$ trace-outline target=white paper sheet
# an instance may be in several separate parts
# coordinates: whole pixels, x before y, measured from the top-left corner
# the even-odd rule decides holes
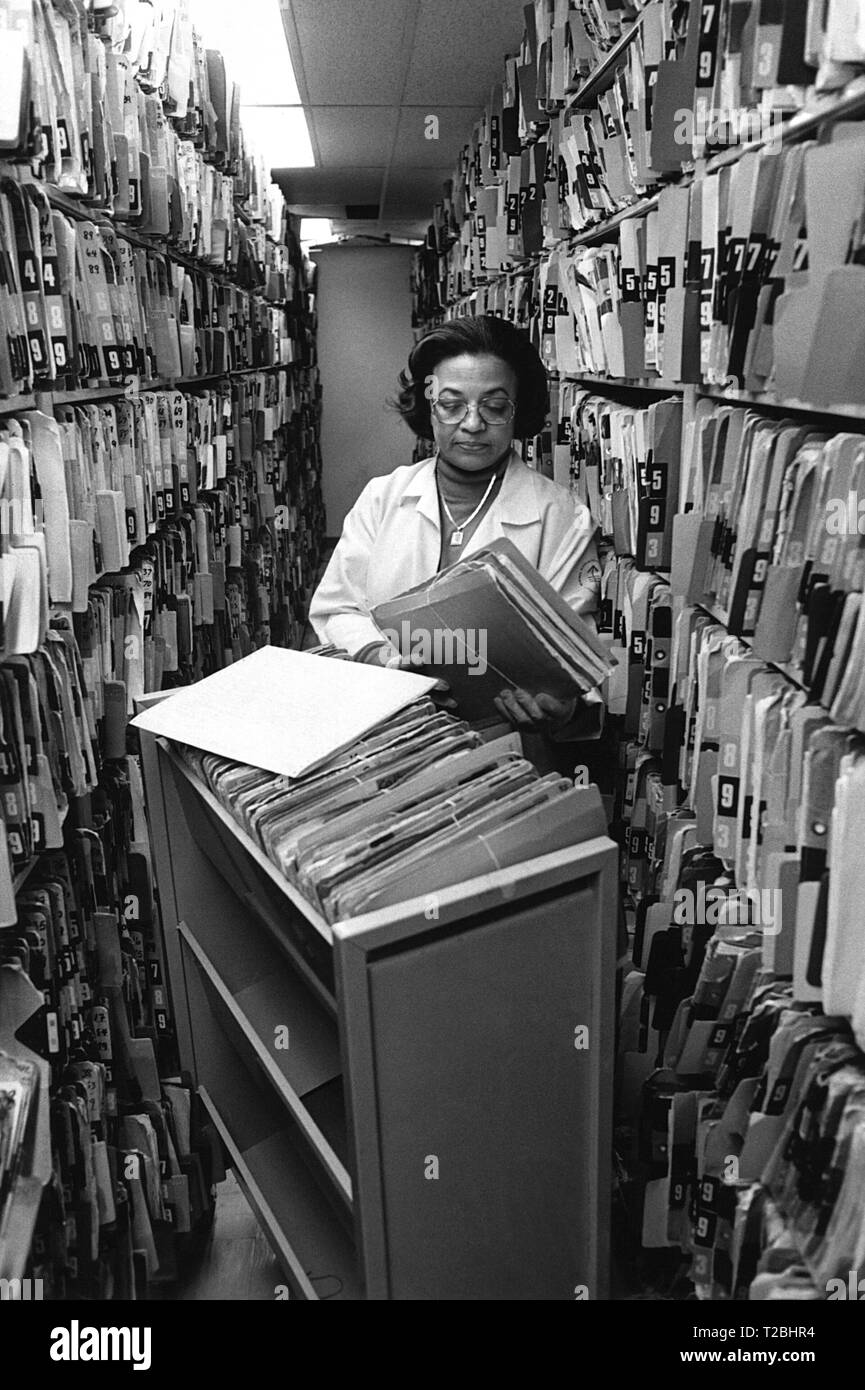
[[[162,700],[131,722],[137,728],[287,777],[299,777],[344,748],[374,726],[430,691],[436,682],[430,677],[266,646],[229,667]]]

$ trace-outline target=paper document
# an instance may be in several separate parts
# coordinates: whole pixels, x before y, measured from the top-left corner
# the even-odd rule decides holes
[[[408,672],[334,660],[274,647],[266,647],[160,702],[132,721],[134,727],[290,778],[300,777],[355,741],[378,724],[425,695],[435,685],[434,679]]]

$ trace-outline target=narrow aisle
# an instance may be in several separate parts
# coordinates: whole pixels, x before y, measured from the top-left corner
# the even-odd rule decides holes
[[[212,1230],[202,1251],[170,1292],[171,1301],[256,1301],[275,1300],[285,1281],[280,1267],[233,1173],[229,1171],[227,1178],[217,1189],[216,1209]]]

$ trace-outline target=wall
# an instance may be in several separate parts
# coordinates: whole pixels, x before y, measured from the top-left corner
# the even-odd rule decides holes
[[[368,480],[411,461],[415,437],[385,402],[396,394],[398,374],[405,366],[412,345],[410,272],[413,252],[411,247],[382,247],[326,246],[314,256],[319,268],[318,295],[318,349],[323,391],[322,447],[324,492],[328,536],[339,537],[344,518]]]

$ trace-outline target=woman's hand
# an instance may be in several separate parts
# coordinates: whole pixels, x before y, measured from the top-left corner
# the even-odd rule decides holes
[[[527,732],[551,732],[565,725],[573,718],[577,705],[577,696],[567,700],[561,700],[544,692],[533,697],[526,690],[518,689],[505,689],[495,701],[496,707],[501,714],[518,728]]]
[[[383,642],[379,644],[371,644],[360,651],[354,659],[366,664],[380,665],[388,668],[420,672],[422,663],[411,655],[403,656],[396,652],[389,642]],[[452,712],[457,709],[457,703],[450,695],[450,688],[446,681],[439,680],[429,693],[430,697],[438,708]]]
[[[450,694],[450,686],[445,680],[438,680],[433,688],[429,691],[429,695],[438,709],[453,713],[457,710],[457,703]],[[400,656],[398,662],[387,663],[404,670],[416,671],[421,675],[423,671],[423,664],[413,656]]]

